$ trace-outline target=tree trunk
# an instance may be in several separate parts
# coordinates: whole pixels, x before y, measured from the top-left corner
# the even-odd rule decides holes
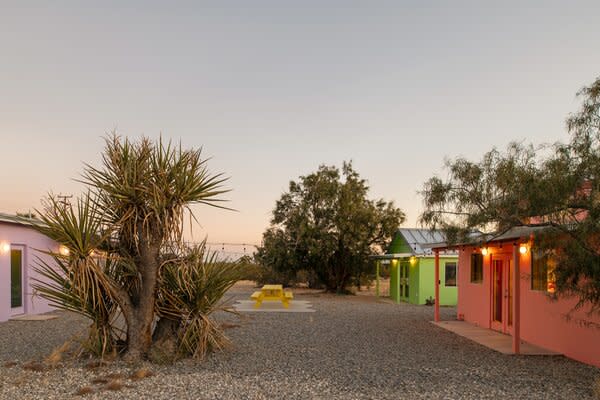
[[[142,312],[140,307],[134,310],[134,316],[128,327],[128,347],[125,359],[128,361],[138,361],[145,357],[152,343],[152,331],[153,313],[148,317],[147,313]]]
[[[140,250],[138,269],[141,275],[139,298],[139,302],[134,307],[133,315],[128,327],[128,347],[126,359],[130,361],[137,361],[146,356],[152,344],[152,326],[154,321],[156,293],[157,288],[159,263],[159,251],[160,247],[158,244],[148,245],[142,241],[139,246]]]
[[[177,359],[178,353],[177,331],[180,321],[162,317],[158,322],[153,334],[153,342],[150,350],[149,357],[152,361],[162,364],[174,362]]]

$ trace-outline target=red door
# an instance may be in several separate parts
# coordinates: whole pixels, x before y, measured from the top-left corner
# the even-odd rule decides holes
[[[505,333],[512,333],[512,269],[510,259],[508,256],[499,255],[492,258],[491,265],[491,276],[492,280],[491,289],[491,325],[492,329]]]

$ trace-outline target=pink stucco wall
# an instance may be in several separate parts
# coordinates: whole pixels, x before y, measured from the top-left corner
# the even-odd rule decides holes
[[[39,252],[38,250],[50,250],[57,251],[59,245],[45,236],[39,233],[29,226],[4,222],[0,222],[0,247],[4,244],[8,244],[12,246],[22,246],[24,250],[23,255],[24,272],[23,297],[24,314],[38,314],[47,312],[53,309],[45,300],[35,295],[31,287],[32,279],[40,277],[33,269],[37,257],[46,258],[49,262],[49,257]],[[4,251],[0,248],[0,321],[6,321],[11,317],[10,284],[10,251]]]
[[[600,367],[600,315],[589,315],[586,309],[573,311],[576,299],[561,299],[553,302],[544,292],[531,289],[531,262],[530,253],[520,255],[520,277],[521,307],[520,330],[522,340],[563,354],[573,359]],[[457,310],[457,316],[466,321],[485,328],[491,328],[491,280],[490,255],[484,256],[483,277],[483,282],[478,284],[470,282],[470,257],[473,249],[468,247],[459,252],[459,288]],[[492,257],[503,249],[490,247]]]

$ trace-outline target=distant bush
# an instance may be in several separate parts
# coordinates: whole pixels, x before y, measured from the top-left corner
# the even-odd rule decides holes
[[[293,286],[296,282],[294,274],[280,272],[268,267],[263,266],[255,262],[253,258],[248,256],[244,256],[239,261],[241,265],[243,273],[243,280],[255,281],[257,285],[272,284],[277,283],[286,286]]]
[[[317,289],[323,289],[324,287],[320,282],[315,272],[309,269],[302,269],[296,272],[292,271],[278,271],[271,267],[261,265],[255,261],[252,257],[246,256],[237,261],[241,264],[243,276],[242,280],[254,281],[258,286],[266,284],[281,284],[290,287],[304,286]]]
[[[257,282],[261,279],[262,273],[262,267],[255,262],[253,258],[248,256],[243,256],[238,262],[240,263],[243,276],[242,280],[254,281]]]

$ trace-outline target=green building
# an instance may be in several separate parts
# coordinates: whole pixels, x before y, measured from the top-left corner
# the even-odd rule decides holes
[[[425,304],[428,299],[433,300],[435,296],[435,257],[428,245],[445,241],[445,236],[441,231],[411,228],[401,228],[397,232],[385,255],[375,256],[377,271],[377,288],[379,288],[379,275],[382,268],[389,267],[390,285],[389,293],[391,298],[397,302],[403,301],[415,304]],[[440,252],[439,260],[440,280],[440,305],[457,305],[457,273],[458,256],[456,252]]]

